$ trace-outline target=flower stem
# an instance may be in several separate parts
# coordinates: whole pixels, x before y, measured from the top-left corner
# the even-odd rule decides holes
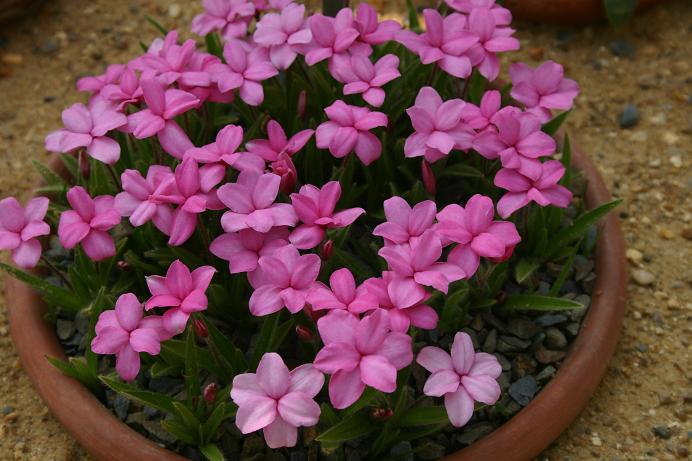
[[[51,270],[57,274],[60,278],[68,287],[72,288],[71,284],[65,275],[53,264],[42,254],[39,259]]]

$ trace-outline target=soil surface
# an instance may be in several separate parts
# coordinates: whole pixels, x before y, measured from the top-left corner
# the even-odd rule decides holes
[[[632,276],[629,288],[630,301],[620,344],[604,381],[581,417],[539,458],[548,460],[668,460],[688,458],[692,447],[692,385],[691,358],[692,324],[692,199],[692,6],[688,0],[671,0],[643,14],[620,31],[604,25],[574,29],[556,26],[517,24],[524,51],[512,57],[534,65],[548,58],[566,65],[566,74],[580,82],[582,93],[569,123],[575,141],[596,160],[614,195],[626,199],[619,210],[628,244],[628,262]],[[196,2],[153,0],[118,2],[106,0],[52,0],[41,10],[20,23],[0,26],[0,196],[27,194],[36,177],[31,161],[46,161],[50,156],[43,150],[43,136],[60,126],[60,111],[81,98],[73,88],[77,77],[101,72],[106,63],[125,62],[140,51],[138,41],[149,42],[157,33],[143,18],[148,13],[167,26],[185,29],[200,7]],[[62,461],[90,459],[49,413],[22,370],[8,334],[4,310],[0,308],[0,460]],[[404,2],[385,1],[381,9],[397,10]]]

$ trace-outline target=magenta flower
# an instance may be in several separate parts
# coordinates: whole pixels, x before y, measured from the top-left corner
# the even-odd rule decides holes
[[[145,179],[138,170],[128,169],[121,174],[121,179],[123,191],[115,196],[114,206],[122,216],[129,217],[129,221],[134,227],[138,227],[151,220],[158,229],[166,235],[170,235],[170,227],[173,220],[173,212],[167,204],[158,203],[153,195],[158,186],[167,179],[174,175],[168,166],[156,165],[151,165],[148,170]]]
[[[328,17],[321,14],[314,14],[308,20],[313,40],[303,48],[306,63],[310,66],[338,54],[348,52],[355,54],[361,54],[370,55],[372,51],[371,47],[364,43],[356,41],[360,34],[354,23],[351,8],[342,8],[334,18]]]
[[[259,139],[251,140],[246,143],[246,148],[248,152],[255,154],[263,158],[267,162],[274,162],[279,161],[282,154],[286,154],[290,157],[302,149],[312,136],[315,130],[308,129],[298,132],[289,139],[280,124],[274,120],[270,120],[267,125],[267,131],[268,139]]]
[[[163,315],[162,322],[166,331],[173,335],[180,333],[184,330],[191,313],[207,310],[208,301],[205,293],[216,270],[210,266],[202,266],[191,272],[188,267],[179,260],[175,260],[169,267],[165,276],[146,276],[146,282],[152,295],[145,303],[146,311],[158,307],[169,307]]]
[[[252,294],[249,301],[250,312],[256,316],[262,316],[274,313],[285,307],[294,314],[302,310],[306,302],[306,297],[313,286],[319,273],[321,264],[319,256],[315,254],[300,255],[297,249],[290,244],[277,250],[270,256],[264,256],[259,259],[258,263],[262,271],[262,279],[259,285]]]
[[[258,266],[258,260],[263,256],[270,256],[282,247],[288,245],[288,229],[284,227],[274,227],[266,233],[261,233],[251,229],[244,229],[234,233],[223,233],[212,241],[209,250],[216,256],[229,262],[229,272],[233,274],[245,272],[253,272]]]
[[[65,128],[50,133],[45,139],[45,147],[47,151],[66,153],[81,147],[85,148],[88,155],[104,163],[113,164],[118,161],[120,154],[120,147],[118,142],[105,135],[110,131],[124,126],[127,121],[127,117],[113,108],[110,103],[100,98],[95,98],[90,103],[88,107],[78,102],[62,112],[62,118]]]
[[[401,26],[399,22],[395,20],[386,20],[379,22],[377,13],[374,7],[367,3],[360,3],[356,8],[356,13],[353,26],[359,33],[358,40],[370,45],[379,45],[394,39],[396,35],[400,30]]]
[[[215,141],[202,147],[194,147],[185,152],[185,157],[189,157],[203,164],[213,164],[222,170],[225,176],[225,165],[228,165],[239,171],[248,170],[263,172],[265,168],[265,162],[260,156],[249,153],[237,151],[243,139],[243,127],[230,124],[226,126],[218,132]]]
[[[445,0],[448,6],[461,13],[469,14],[473,12],[474,9],[481,8],[486,8],[491,10],[495,23],[499,26],[506,26],[510,24],[512,19],[511,11],[496,3],[496,0]]]
[[[44,197],[35,197],[28,202],[25,208],[13,197],[8,197],[0,201],[0,250],[10,250],[12,259],[17,266],[27,269],[35,267],[40,258],[42,249],[38,237],[50,234],[50,227],[44,220],[50,201]]]
[[[426,25],[426,31],[419,35],[409,30],[401,31],[397,36],[397,40],[413,52],[418,54],[423,64],[437,63],[440,68],[451,75],[460,78],[466,78],[470,76],[472,69],[470,58],[466,54],[471,47],[478,42],[478,37],[466,29],[466,18],[463,14],[453,13],[443,18],[435,9],[425,9],[423,13]]]
[[[320,282],[319,282],[311,289],[307,297],[307,302],[311,305],[313,310],[324,310],[341,309],[346,310],[353,314],[358,314],[373,310],[378,308],[378,300],[373,294],[369,293],[363,285],[357,286],[352,273],[346,267],[335,271],[329,276],[330,287]]]
[[[466,277],[460,267],[450,263],[438,262],[442,254],[442,244],[440,239],[434,231],[430,230],[406,244],[385,246],[379,250],[378,254],[386,260],[390,269],[400,276],[407,278],[411,278],[421,285],[430,286],[447,294],[448,284]]]
[[[505,258],[521,240],[520,236],[513,222],[501,221],[493,221],[494,213],[494,206],[492,200],[488,197],[476,194],[467,201],[465,208],[455,204],[450,204],[437,214],[438,224],[435,229],[439,234],[458,244],[451,252],[448,257],[448,261],[460,266],[465,274],[466,278],[470,278],[477,270],[481,257],[490,258]]]
[[[361,208],[351,208],[334,213],[336,205],[341,195],[341,187],[339,181],[332,181],[327,183],[320,189],[312,185],[304,185],[299,192],[291,194],[291,201],[296,214],[303,223],[294,230],[290,236],[291,243],[300,249],[310,249],[316,247],[324,238],[326,229],[331,229],[347,227],[366,211]]]
[[[385,97],[385,92],[381,87],[400,76],[398,69],[399,59],[396,55],[388,54],[380,58],[374,65],[367,56],[359,54],[348,55],[340,54],[333,57],[331,69],[335,73],[334,77],[345,85],[343,89],[343,95],[360,94],[367,103],[375,107],[379,107],[383,104]]]
[[[142,98],[142,90],[139,84],[139,79],[132,68],[125,69],[117,83],[112,83],[104,86],[100,94],[102,98],[116,105],[117,110],[121,111],[129,104],[134,104],[139,102]]]
[[[496,357],[487,353],[475,353],[473,344],[469,335],[463,332],[458,332],[451,347],[451,355],[440,348],[429,346],[422,349],[416,359],[417,363],[427,370],[432,373],[426,382],[423,390],[424,394],[434,397],[444,396],[446,410],[451,423],[456,427],[464,426],[470,419],[474,410],[474,400],[490,405],[494,404],[499,399],[501,392],[497,379],[502,371],[501,367]]]
[[[430,200],[417,203],[412,209],[402,197],[394,196],[384,201],[384,208],[385,216],[387,221],[377,226],[373,231],[373,235],[379,236],[385,238],[385,244],[399,244],[408,243],[412,238],[421,236],[426,231],[431,228],[437,211],[437,207],[434,201]]]
[[[240,98],[250,106],[259,106],[264,101],[264,94],[261,82],[277,75],[278,71],[269,60],[268,52],[266,48],[235,39],[231,39],[225,43],[223,54],[227,64],[214,64],[210,69],[212,81],[218,85],[219,90],[223,93],[233,90],[239,89]]]
[[[177,44],[177,35],[175,35],[175,40],[172,40],[157,53],[147,53],[134,60],[131,64],[134,68],[144,71],[147,78],[154,76],[161,81],[168,85],[176,82],[181,85],[207,87],[211,83],[210,78],[208,73],[189,68],[189,66],[196,52],[196,45],[194,41],[190,39],[185,41],[182,45]]]
[[[184,153],[193,146],[187,135],[177,123],[175,117],[197,106],[199,101],[194,95],[178,89],[165,89],[164,84],[156,78],[147,78],[143,77],[140,82],[147,108],[128,116],[127,129],[138,139],[143,139],[157,135],[163,149],[175,158],[182,159]]]
[[[462,110],[461,120],[475,130],[482,131],[489,127],[495,120],[495,116],[501,108],[501,95],[499,91],[493,90],[485,92],[481,100],[479,107],[467,102]]]
[[[510,75],[513,86],[511,92],[511,96],[540,118],[542,122],[547,122],[552,116],[551,110],[568,110],[572,108],[574,100],[579,92],[579,86],[574,80],[563,78],[564,71],[562,66],[552,61],[546,61],[534,70],[524,63],[517,63],[510,66]]]
[[[317,425],[321,413],[320,406],[313,400],[324,386],[324,376],[310,364],[305,364],[289,371],[281,357],[276,352],[264,353],[255,373],[247,373],[235,375],[231,390],[231,397],[238,408],[235,420],[237,426],[244,435],[262,429],[266,443],[271,449],[296,446],[298,434],[297,428]]]
[[[498,27],[495,17],[496,16],[490,8],[484,7],[473,8],[468,18],[468,22],[467,26],[470,32],[478,37],[478,42],[471,47],[467,53],[473,66],[478,68],[481,75],[485,76],[488,80],[492,81],[496,79],[499,73],[500,63],[496,53],[510,51],[518,50],[520,47],[519,41],[515,38],[510,36],[516,31],[508,27]]]
[[[392,393],[396,388],[397,371],[409,365],[412,360],[412,338],[404,333],[390,331],[389,318],[386,311],[379,309],[360,320],[355,316],[343,310],[335,310],[318,320],[317,326],[325,347],[317,353],[314,363],[315,368],[325,373],[332,375],[329,384],[329,394],[332,405],[337,409],[344,409],[355,403],[362,394],[366,385],[386,393]]]
[[[117,83],[126,69],[126,66],[121,64],[112,64],[107,67],[105,73],[98,76],[88,76],[80,78],[77,82],[76,86],[78,91],[83,92],[88,92],[97,96],[102,90],[102,89],[108,85]]]
[[[382,148],[381,142],[374,134],[369,131],[377,127],[387,127],[387,117],[384,113],[370,111],[367,107],[351,106],[340,100],[338,100],[324,110],[330,120],[319,125],[315,131],[317,148],[328,149],[334,157],[341,158],[353,151],[364,164],[368,165],[380,157]]]
[[[566,188],[558,184],[566,169],[559,161],[550,160],[541,164],[541,171],[538,179],[534,180],[524,176],[516,170],[504,168],[497,173],[494,181],[495,185],[509,191],[498,201],[497,210],[501,217],[506,218],[516,211],[533,201],[541,206],[551,205],[563,208],[568,206],[572,198],[572,193]]]
[[[379,308],[387,310],[389,316],[391,329],[396,332],[406,333],[411,325],[420,328],[430,330],[436,328],[439,318],[437,312],[431,307],[424,304],[431,296],[423,287],[410,278],[404,278],[391,271],[384,271],[381,278],[371,278],[363,282],[363,286],[368,293],[376,297]]]
[[[549,135],[541,131],[541,124],[539,118],[530,113],[524,113],[514,110],[501,110],[495,117],[493,122],[499,131],[487,130],[477,135],[473,141],[473,147],[483,156],[489,159],[500,158],[504,167],[517,170],[522,174],[535,180],[540,176],[542,167],[539,158],[553,154],[556,148],[555,140]]]
[[[265,13],[257,23],[253,38],[256,43],[269,49],[269,56],[272,63],[277,69],[285,70],[293,63],[301,46],[305,46],[311,42],[312,38],[311,32],[305,21],[305,5],[290,3],[283,8],[280,13]]]
[[[114,310],[106,310],[100,314],[95,327],[96,335],[91,343],[91,349],[98,354],[116,354],[116,370],[122,379],[126,381],[131,381],[135,379],[140,369],[140,352],[145,352],[151,355],[158,355],[160,351],[160,342],[168,338],[167,334],[161,331],[160,317],[156,316],[143,317],[143,306],[133,293],[127,293],[118,297]]]
[[[236,183],[228,183],[220,187],[217,193],[219,199],[230,209],[221,217],[221,225],[226,232],[234,232],[244,229],[250,228],[266,234],[274,226],[294,226],[299,221],[291,204],[274,203],[278,195],[281,178],[273,173],[262,174],[248,170],[240,172]]]
[[[203,0],[204,13],[197,15],[192,22],[192,31],[200,36],[204,36],[215,30],[219,30],[223,39],[228,40],[245,36],[247,32],[247,28],[255,13],[255,7],[252,1],[244,0]]]
[[[424,156],[428,162],[435,162],[447,155],[452,149],[467,150],[471,147],[475,132],[461,120],[465,103],[462,99],[454,99],[443,102],[436,90],[431,87],[423,87],[419,92],[415,101],[415,105],[406,110],[410,118],[415,131],[406,139],[404,150],[406,157],[413,157]]]
[[[80,186],[76,186],[67,191],[67,199],[72,209],[61,213],[58,228],[59,239],[64,248],[71,249],[81,242],[83,248],[89,258],[96,261],[102,260],[115,254],[115,243],[107,231],[118,225],[122,217],[115,207],[113,196],[102,195],[92,199],[84,188]]]

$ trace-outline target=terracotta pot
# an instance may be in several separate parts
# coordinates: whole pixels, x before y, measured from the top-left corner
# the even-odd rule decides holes
[[[592,303],[581,329],[566,359],[555,376],[530,404],[497,430],[463,450],[446,457],[443,461],[525,461],[535,457],[563,432],[585,406],[606,370],[608,362],[617,344],[624,314],[627,278],[624,254],[624,242],[617,215],[612,213],[602,222],[596,253],[596,284],[592,297]],[[184,461],[182,457],[160,447],[131,429],[119,420],[78,382],[62,374],[46,360],[46,356],[65,358],[53,327],[43,319],[46,307],[39,295],[26,285],[8,276],[6,280],[6,295],[11,335],[26,371],[37,390],[54,414],[71,434],[99,461]],[[602,179],[591,161],[577,149],[573,149],[574,166],[584,172],[588,180],[586,200],[588,206],[593,207],[610,199],[610,195]]]
[[[514,18],[536,22],[552,22],[564,24],[586,24],[601,21],[606,18],[602,0],[506,0],[504,5],[511,10]],[[638,0],[637,11],[647,8],[664,0]]]

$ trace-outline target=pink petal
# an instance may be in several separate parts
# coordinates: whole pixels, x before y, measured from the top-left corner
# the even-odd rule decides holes
[[[134,380],[139,372],[140,366],[140,358],[139,353],[135,351],[128,345],[120,350],[116,355],[116,370],[122,379],[126,381],[130,381]]]
[[[365,385],[362,380],[359,367],[349,371],[341,370],[335,373],[331,378],[329,384],[329,392],[330,400],[335,409],[343,409],[349,407],[359,399],[365,389]]]
[[[318,404],[311,398],[307,395],[301,392],[292,392],[282,396],[278,403],[278,411],[280,416],[288,423],[293,426],[312,426],[317,424],[321,412]]]
[[[358,350],[361,354],[374,354],[381,346],[388,333],[389,327],[389,320],[385,311],[378,309],[374,313],[363,318],[356,329],[356,333],[355,337]]]
[[[351,370],[358,366],[361,357],[358,351],[347,343],[341,342],[328,344],[319,351],[316,356],[314,362],[314,366],[319,370],[325,373],[333,374],[341,370]]]
[[[242,374],[239,374],[234,377],[230,393],[232,399],[238,406],[242,406],[247,403],[258,397],[266,397],[266,395],[259,384],[257,376],[255,373],[246,373]]]
[[[455,371],[461,375],[466,375],[473,364],[475,353],[474,347],[470,336],[467,333],[459,332],[455,335],[451,350],[451,355]]]
[[[266,427],[276,420],[277,416],[277,404],[275,400],[269,397],[256,397],[251,400],[244,402],[244,404],[239,406],[235,420],[237,426],[244,435]]]
[[[112,238],[107,232],[95,230],[91,230],[82,241],[82,245],[87,255],[90,258],[95,261],[99,261],[115,255],[115,251],[116,251],[114,242]]]
[[[35,267],[39,260],[41,255],[41,243],[36,239],[31,239],[22,242],[12,250],[11,255],[13,262],[18,266],[22,268],[29,269]],[[0,235],[3,233],[0,230]],[[0,247],[2,246],[0,241]]]
[[[484,375],[490,376],[491,378],[495,379],[499,377],[502,371],[501,365],[495,356],[487,353],[480,352],[475,355],[474,363],[469,371],[467,376],[472,376],[474,377]]]
[[[396,369],[385,357],[378,355],[367,355],[361,359],[359,367],[363,383],[383,392],[389,393],[396,390]]]
[[[398,370],[407,366],[413,361],[412,342],[412,337],[405,333],[398,333],[394,332],[387,335],[381,346],[376,352],[376,354],[385,358]]]
[[[309,397],[313,398],[319,393],[323,386],[324,382],[324,375],[313,366],[313,364],[304,364],[290,371],[288,392],[300,392]]]
[[[277,415],[273,422],[264,427],[263,431],[266,444],[270,449],[276,449],[286,447],[291,447],[295,446],[297,442],[298,432],[296,426],[292,425],[284,420],[281,416]]]
[[[355,332],[359,322],[355,316],[345,311],[336,310],[321,318],[317,322],[317,324],[321,339],[325,345],[336,343],[340,343],[355,344]]]
[[[445,396],[445,406],[449,419],[453,426],[458,427],[464,426],[472,417],[474,408],[474,402],[473,400],[461,385],[456,392],[447,394]]]
[[[256,316],[263,316],[271,314],[280,310],[284,305],[283,301],[280,296],[281,289],[275,286],[269,285],[264,285],[256,289],[252,294],[249,301],[250,312]]]
[[[433,373],[443,370],[453,370],[452,359],[450,354],[440,348],[431,346],[425,346],[419,353],[416,359],[417,363],[430,372]]]
[[[120,326],[127,331],[131,331],[136,329],[143,315],[143,309],[142,304],[133,293],[127,293],[122,295],[117,299],[115,307],[115,313]]]
[[[477,376],[463,376],[461,379],[461,383],[468,393],[474,400],[490,405],[494,404],[499,399],[501,392],[500,386],[496,380],[486,375],[479,375]]]
[[[287,391],[289,382],[289,371],[281,357],[277,353],[272,352],[264,354],[257,368],[257,376],[259,384],[269,397],[277,399],[284,395]]]
[[[426,395],[434,397],[439,397],[449,393],[456,392],[459,386],[460,378],[458,374],[451,370],[445,369],[433,373],[427,380],[424,386],[423,393]]]
[[[136,352],[145,352],[151,355],[158,355],[160,351],[160,342],[159,333],[155,330],[151,328],[140,328],[133,331],[130,335],[130,345]]]

